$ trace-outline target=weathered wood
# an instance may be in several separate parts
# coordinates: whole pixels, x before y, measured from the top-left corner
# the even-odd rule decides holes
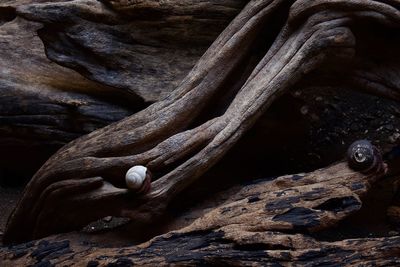
[[[17,18],[0,26],[1,46],[0,81],[0,130],[2,147],[11,142],[24,141],[32,144],[37,143],[46,145],[46,142],[56,144],[64,144],[72,139],[130,115],[143,106],[135,95],[131,99],[131,107],[123,106],[113,103],[112,98],[118,102],[118,93],[111,88],[88,80],[74,72],[49,61],[44,54],[44,48],[39,38],[34,32],[42,26],[37,23],[33,23],[20,18]]]
[[[190,16],[191,12],[160,17],[157,9],[152,10],[149,15],[140,19],[135,15],[118,14],[97,1],[77,1],[66,3],[62,1],[32,0],[14,0],[0,2],[0,34],[2,41],[0,45],[0,148],[3,152],[0,158],[0,182],[21,183],[24,179],[31,177],[50,155],[55,152],[62,146],[76,138],[124,118],[147,106],[144,102],[153,102],[159,100],[171,91],[190,70],[201,55],[240,9],[243,3],[238,2],[207,6],[204,10],[213,16],[208,18]],[[22,18],[24,9],[34,10],[35,18]],[[28,162],[23,171],[18,169],[18,160]],[[70,70],[60,65],[73,68],[76,72]],[[46,16],[52,17],[51,24]],[[56,64],[48,59],[49,58],[61,64]],[[83,78],[82,74],[90,79]]]
[[[60,1],[32,0],[2,1],[0,5],[4,18],[2,20],[14,26],[4,25],[6,33],[12,32],[15,37],[3,36],[7,42],[0,44],[4,53],[0,55],[4,57],[2,69],[7,75],[1,76],[4,86],[1,100],[7,108],[0,113],[3,118],[1,133],[4,137],[1,145],[7,151],[11,152],[19,148],[23,151],[33,140],[42,147],[53,146],[52,150],[81,135],[127,116],[143,106],[135,100],[134,95],[138,95],[147,101],[157,101],[169,94],[189,71],[201,55],[222,30],[244,5],[247,1],[206,1],[196,2],[186,1],[178,3],[171,1],[160,5],[150,1],[137,2],[109,1],[107,8],[95,1],[75,1],[71,3],[55,3]],[[389,86],[396,87],[396,35],[391,34],[392,40],[376,41],[382,38],[373,38],[367,41],[367,56],[359,53],[360,59],[355,60],[363,69],[358,71],[357,85],[362,84],[364,90],[368,79],[362,78],[364,71],[378,79],[382,91],[387,82]],[[26,110],[22,124],[20,116],[16,117],[10,110],[22,110],[19,101],[12,101],[5,95],[16,95],[31,106],[40,105],[42,120],[64,108],[59,106],[59,101],[81,103],[80,108],[75,108],[73,114],[64,111],[59,121],[60,126],[41,123]],[[64,66],[68,66],[90,79],[101,82],[97,87],[69,84],[68,80],[75,81],[82,79],[76,75],[69,77],[63,74],[66,70],[47,61],[42,54],[43,47],[38,41],[36,31],[42,28],[39,24],[25,21],[22,17],[42,22],[45,26],[40,32],[46,47],[48,57]],[[341,74],[334,74],[334,81],[354,71],[350,69],[342,68]],[[24,57],[24,64],[20,66],[9,62],[10,53],[15,61],[20,61],[17,56]],[[119,113],[103,114],[104,110],[121,109]],[[376,64],[379,60],[383,51],[385,64]],[[56,82],[49,83],[48,77],[55,77],[60,75]],[[287,15],[283,12],[277,15],[283,21]],[[282,23],[273,21],[272,26],[277,28]],[[78,126],[76,122],[76,116],[82,117]],[[121,93],[121,91],[130,92],[131,96]],[[95,123],[93,120],[93,112],[97,115]],[[390,81],[382,82],[386,77],[390,77]],[[378,29],[373,33],[382,36]],[[31,76],[35,76],[35,85],[32,82]],[[103,84],[112,84],[116,87],[108,87]],[[311,105],[312,99],[306,99],[307,103]],[[385,48],[375,46],[384,43]],[[109,19],[113,21],[111,25],[106,23]],[[39,87],[38,82],[47,83]],[[98,21],[97,16],[105,20]],[[48,103],[43,109],[43,102]],[[375,81],[372,86],[378,87]],[[34,69],[41,69],[39,73]]]
[[[131,96],[117,92],[111,87],[88,80],[77,73],[52,62],[46,58],[43,44],[35,31],[41,28],[41,24],[28,21],[16,16],[14,9],[1,1],[0,7],[0,148],[2,152],[0,156],[0,184],[4,181],[16,184],[31,176],[46,159],[63,145],[74,139],[132,114],[145,106],[136,95]],[[20,168],[22,162],[24,162],[24,168]]]
[[[138,246],[115,248],[107,247],[107,244],[82,244],[79,238],[67,239],[61,235],[6,248],[0,249],[0,258],[5,266],[19,264],[25,265],[42,264],[52,264],[94,266],[128,266],[136,264],[148,266],[163,265],[232,265],[239,266],[273,264],[283,266],[317,266],[324,263],[332,265],[373,264],[379,266],[395,266],[400,263],[400,237],[382,238],[368,238],[328,242],[312,238],[308,233],[326,229],[359,210],[362,205],[362,199],[378,179],[384,174],[383,169],[372,174],[365,175],[355,172],[348,168],[346,163],[339,163],[311,173],[282,176],[273,180],[258,180],[251,184],[234,188],[220,194],[213,201],[217,205],[185,228],[164,234]]]
[[[2,147],[23,146],[22,142],[28,143],[32,146],[34,142],[41,146],[62,145],[82,135],[121,119],[145,107],[141,100],[152,102],[159,100],[171,91],[189,71],[201,55],[243,5],[239,2],[221,4],[217,7],[208,4],[204,11],[213,15],[209,18],[197,18],[188,16],[199,9],[186,10],[187,14],[171,14],[167,17],[157,18],[158,10],[153,8],[150,15],[139,20],[132,14],[129,18],[118,14],[96,1],[76,1],[69,3],[58,1],[1,1],[0,6],[1,62],[0,105]],[[64,66],[71,67],[95,82],[85,79],[76,73],[51,62],[46,56]],[[34,17],[28,16],[29,21],[20,17],[30,10],[34,13]],[[39,35],[47,48],[46,55]],[[52,26],[60,22],[64,27]],[[75,17],[74,13],[81,13],[80,18]],[[101,23],[98,19],[100,15],[104,19]],[[46,17],[51,17],[51,25]],[[45,25],[33,21],[43,21]],[[45,8],[50,5],[51,11]],[[94,57],[99,61],[93,62]],[[73,61],[68,65],[67,60]]]
[[[316,70],[340,69],[343,64],[352,65],[357,57],[357,42],[363,39],[353,27],[359,22],[385,26],[388,31],[395,31],[399,26],[400,12],[397,5],[391,2],[359,1],[282,1],[251,1],[216,40],[176,90],[163,100],[128,118],[78,139],[66,146],[53,156],[36,174],[28,186],[17,209],[11,217],[6,234],[8,240],[22,240],[45,235],[45,229],[37,230],[48,222],[49,214],[64,214],[73,218],[88,218],[97,214],[89,214],[83,209],[73,209],[73,199],[86,200],[93,206],[106,202],[109,210],[139,221],[145,221],[159,215],[176,195],[194,182],[225,155],[254,124],[272,102],[299,82],[308,74]],[[272,40],[267,53],[254,65],[247,65],[253,70],[228,89],[234,97],[216,116],[196,121],[213,98],[225,88],[227,82],[251,55],[250,51],[260,38],[262,32],[272,23],[277,21],[275,15],[282,12],[288,16],[287,22],[282,24],[280,32],[270,31],[269,36]],[[122,208],[125,202],[132,197],[127,189],[121,189],[124,172],[133,165],[145,165],[156,174],[150,193],[128,208]],[[17,13],[29,19],[42,18],[44,23],[56,23],[61,15],[50,4],[25,6],[17,9]],[[388,86],[371,89],[376,93],[397,99],[399,87]],[[55,4],[55,7],[76,8],[83,14],[92,7],[87,5],[82,11],[78,5],[82,0]],[[55,228],[47,227],[49,233],[67,226],[53,223]],[[76,197],[67,198],[76,188],[84,192]],[[110,14],[108,23],[116,23],[115,16]],[[56,199],[62,199],[61,207],[55,208]],[[82,221],[72,219],[72,226],[78,226]],[[93,4],[95,8],[101,4],[84,1]],[[21,224],[28,225],[21,232]],[[46,16],[49,7],[51,16]],[[46,39],[44,32],[41,38]]]
[[[2,63],[0,67],[0,148],[5,156],[0,156],[0,182],[18,184],[30,178],[51,154],[67,143],[78,137],[126,117],[147,106],[141,101],[153,102],[161,99],[171,91],[190,70],[201,55],[229,22],[240,10],[245,2],[239,1],[229,2],[206,6],[160,17],[157,7],[152,8],[144,18],[138,19],[137,15],[120,15],[96,1],[85,1],[55,4],[62,1],[32,0],[14,0],[0,2],[0,21],[1,33],[0,56]],[[35,9],[37,4],[41,4],[42,12],[34,12],[39,16],[49,16],[59,19],[43,28],[43,24],[24,19],[15,11],[31,4]],[[87,80],[79,75],[48,60],[47,56],[64,66],[72,67],[76,71],[97,82]],[[192,12],[200,9],[212,16],[194,16]],[[29,162],[22,171],[18,169],[17,160]],[[45,41],[50,38],[46,55],[39,34]],[[61,10],[62,16],[51,14],[57,8]],[[55,5],[49,10],[42,6],[47,4]],[[112,25],[107,23],[110,17],[116,19]],[[94,62],[93,58],[108,59]],[[72,61],[69,65],[64,61],[68,58]],[[97,20],[100,15],[104,20]],[[77,18],[76,13],[82,14]]]
[[[45,26],[38,32],[46,47],[47,56],[56,62],[74,69],[91,79],[120,90],[131,92],[140,96],[146,101],[154,102],[163,98],[176,88],[203,53],[230,21],[242,8],[246,2],[245,0],[205,1],[196,4],[197,1],[171,2],[156,4],[146,1],[136,2],[119,8],[114,1],[111,8],[98,1],[88,0],[79,1],[25,5],[17,7],[17,14],[30,20],[42,22]]]
[[[66,143],[82,135],[127,116],[145,106],[137,100],[137,95],[149,102],[160,100],[176,87],[206,49],[235,15],[240,11],[246,1],[220,1],[182,2],[178,5],[172,1],[160,5],[150,1],[136,2],[110,1],[106,7],[95,1],[76,1],[69,3],[62,1],[33,0],[1,1],[0,6],[5,35],[1,44],[2,70],[5,74],[1,77],[0,98],[1,110],[0,147],[8,157],[0,158],[3,163],[3,178],[19,175],[13,171],[20,155],[24,155],[23,161],[30,162],[31,166],[26,166],[24,175],[29,178],[48,157]],[[388,34],[381,28],[362,34],[361,38],[369,41],[358,42],[357,65],[357,82],[352,82],[353,65],[347,63],[329,80],[337,82],[338,77],[346,77],[346,83],[338,88],[361,86],[363,90],[371,86],[375,87],[375,93],[387,87],[396,87],[398,75],[396,65],[398,38],[396,34]],[[274,34],[286,18],[286,10],[277,11],[263,36],[266,44],[260,43],[252,49],[253,64],[247,63],[250,70],[263,52],[274,38]],[[71,67],[80,74],[104,84],[88,82],[78,75],[52,63],[44,57],[43,46],[39,41],[37,31],[44,41],[48,57],[64,66]],[[314,106],[313,97],[303,98],[308,106]],[[380,126],[367,124],[365,130],[371,132]],[[391,109],[386,107],[391,102],[383,102],[382,109],[392,114]],[[58,104],[65,103],[80,103],[79,108]],[[22,99],[26,106],[35,106],[32,110],[22,106],[16,99]],[[376,111],[367,109],[364,116],[373,116]],[[342,92],[343,99],[359,98]],[[212,104],[223,110],[226,102]],[[352,124],[357,122],[354,117],[345,120]],[[305,80],[317,80],[321,73]],[[388,137],[381,135],[378,141],[385,141]],[[366,83],[371,77],[379,82]],[[328,132],[342,132],[333,127]],[[326,89],[322,88],[315,93],[324,93]],[[338,138],[346,138],[348,134],[342,134]],[[316,124],[313,130],[317,131],[320,126]],[[12,64],[15,60],[25,64]],[[238,84],[236,76],[231,82]],[[105,86],[113,82],[115,87]],[[35,158],[37,162],[31,163],[31,158]],[[323,162],[332,162],[324,157]],[[228,83],[223,90],[232,86]],[[314,118],[306,118],[312,123]],[[328,73],[338,71],[330,69]],[[117,78],[110,78],[110,73]],[[323,109],[330,107],[327,103]],[[375,64],[382,61],[386,64]],[[326,147],[317,146],[322,150]],[[86,85],[80,79],[90,84]],[[31,19],[42,23],[35,23]],[[110,19],[113,23],[107,24]]]
[[[112,248],[96,247],[88,247],[72,240],[66,240],[59,236],[0,250],[0,256],[3,260],[3,266],[28,265],[49,266],[53,264],[67,266],[152,266],[156,265],[167,266],[197,266],[201,265],[214,266],[228,265],[233,266],[263,266],[267,265],[286,266],[318,266],[322,265],[337,266],[369,265],[374,266],[399,266],[400,237],[352,239],[334,242],[328,242],[318,241],[312,238],[296,234],[285,234],[266,232],[231,232],[232,229],[218,229],[220,230],[189,233],[172,233],[164,236],[158,237],[147,243],[137,247]]]

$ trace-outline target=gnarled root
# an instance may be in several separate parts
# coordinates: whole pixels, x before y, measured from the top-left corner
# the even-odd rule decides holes
[[[128,118],[73,141],[55,154],[36,174],[28,185],[18,206],[10,218],[5,235],[5,242],[18,242],[76,228],[102,216],[113,214],[128,216],[135,220],[145,221],[160,215],[171,199],[201,176],[225,154],[255,122],[274,100],[288,90],[306,74],[318,68],[322,68],[326,62],[349,62],[355,54],[356,41],[351,29],[353,23],[358,20],[399,26],[400,13],[393,4],[370,1],[295,1],[291,7],[287,22],[268,51],[242,85],[232,101],[222,113],[201,123],[195,122],[232,73],[249,54],[252,43],[256,41],[261,30],[275,11],[293,2],[284,0],[270,1],[254,1],[249,3],[213,44],[177,89],[167,98]],[[155,179],[148,194],[143,196],[135,196],[124,187],[123,178],[126,171],[133,165],[145,165],[155,174]],[[57,219],[62,214],[62,220]]]

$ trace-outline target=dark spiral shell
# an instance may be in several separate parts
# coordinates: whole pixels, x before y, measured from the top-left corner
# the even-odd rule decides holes
[[[358,140],[351,144],[347,151],[347,160],[350,168],[357,171],[364,173],[370,173],[380,171],[383,167],[383,162],[381,154],[378,149],[367,140]]]

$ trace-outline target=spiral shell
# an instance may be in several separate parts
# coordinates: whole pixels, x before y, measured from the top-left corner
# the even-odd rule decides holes
[[[128,189],[135,191],[148,191],[149,189],[151,179],[151,175],[149,171],[146,167],[139,165],[135,166],[134,166],[128,170],[125,176],[125,181]]]
[[[364,173],[369,173],[378,171],[382,169],[384,165],[381,154],[378,149],[367,140],[358,140],[351,144],[347,152],[347,160],[350,168],[357,171]]]

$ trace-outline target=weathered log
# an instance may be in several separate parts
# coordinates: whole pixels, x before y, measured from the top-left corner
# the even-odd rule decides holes
[[[213,1],[169,3],[160,5],[149,1],[134,4],[112,1],[105,6],[95,1],[75,1],[71,3],[55,3],[65,1],[27,0],[2,1],[0,5],[5,35],[0,46],[3,52],[0,56],[4,58],[1,68],[6,75],[2,76],[0,91],[1,140],[0,147],[4,153],[0,155],[2,180],[21,182],[17,177],[23,172],[25,179],[29,179],[48,157],[66,143],[73,139],[124,117],[143,107],[143,103],[138,102],[136,95],[149,102],[160,100],[173,90],[215,38],[244,5],[247,1],[219,1],[217,6]],[[369,41],[357,42],[357,64],[359,68],[358,83],[352,82],[347,73],[355,73],[350,64],[341,67],[340,73],[334,73],[334,79],[330,79],[329,87],[341,77],[348,77],[339,88],[363,85],[365,91],[367,80],[376,79],[382,89],[387,85],[396,88],[397,36],[372,27],[374,38],[370,38],[371,32],[363,33],[361,39]],[[344,133],[347,129],[330,128],[325,130],[336,139],[350,139],[338,141],[346,144],[363,135],[363,131],[369,131],[369,138],[382,142],[389,138],[385,135],[371,135],[379,126],[370,123],[354,126],[359,121],[353,116],[343,121],[352,125],[352,129],[359,129],[354,137]],[[48,57],[64,66],[68,66],[88,78],[105,84],[84,85],[79,76],[53,64],[44,57],[43,46],[38,40],[37,29],[44,42]],[[267,33],[278,31],[286,17],[286,11],[277,11],[264,37],[268,44],[275,36]],[[388,125],[391,115],[397,116],[389,106],[390,102],[383,101],[378,109],[388,115],[380,121]],[[319,144],[304,153],[318,154],[317,148],[325,154],[333,149]],[[314,90],[316,94],[324,94],[331,103],[340,93],[326,94],[326,88]],[[251,53],[261,55],[268,46],[261,43],[252,49]],[[315,107],[314,96],[300,99],[309,107]],[[359,100],[358,96],[340,92],[342,100]],[[320,166],[339,158],[325,156],[319,159]],[[378,111],[368,108],[362,112],[365,117],[372,117]],[[298,143],[321,139],[313,137],[299,137]],[[29,163],[23,170],[18,170],[17,160]],[[36,108],[28,109],[13,99],[22,99],[25,104]],[[80,103],[79,107],[58,104],[62,103]],[[315,115],[305,118],[312,124],[315,120]],[[13,61],[25,62],[21,65],[10,63],[10,54]],[[319,131],[320,125],[313,125],[312,131]],[[374,105],[374,101],[367,99],[366,106]],[[330,104],[323,104],[322,110],[331,108]],[[363,78],[362,72],[370,73],[368,79]],[[319,74],[305,80],[318,80]],[[326,126],[333,123],[339,119],[326,121]],[[212,103],[223,109],[224,103]],[[352,110],[352,106],[348,103],[344,110]],[[29,19],[42,22],[36,24]],[[21,10],[21,17],[15,9]],[[114,78],[109,78],[111,70]],[[238,83],[236,78],[230,83]],[[396,132],[393,126],[391,135]],[[104,110],[114,111],[106,114]],[[359,35],[363,28],[356,31]],[[115,87],[105,86],[112,83]],[[382,61],[386,64],[375,64]]]
[[[0,72],[0,130],[2,147],[23,141],[31,145],[38,144],[46,146],[46,142],[53,144],[64,144],[72,139],[130,115],[144,106],[136,95],[119,92],[108,86],[93,82],[84,78],[77,73],[52,62],[44,55],[44,46],[36,32],[43,26],[39,23],[28,21],[16,16],[15,8],[6,5],[6,3],[1,3],[0,10],[6,10],[11,14],[7,21],[0,27],[1,44],[0,55],[1,59]],[[0,11],[1,15],[6,11]],[[124,98],[131,101],[123,101]],[[129,102],[131,106],[125,106]]]
[[[115,248],[109,247],[105,244],[83,244],[79,237],[67,239],[61,235],[10,247],[3,247],[0,251],[0,258],[5,266],[18,264],[23,265],[45,264],[95,266],[129,266],[138,264],[147,266],[162,265],[194,266],[201,265],[231,265],[238,266],[275,264],[281,266],[317,266],[321,264],[338,265],[351,265],[356,264],[384,266],[395,266],[400,263],[400,237],[372,238],[329,241],[317,240],[309,234],[326,229],[359,210],[362,205],[362,199],[373,185],[385,173],[383,168],[367,175],[352,171],[345,163],[339,163],[329,167],[305,174],[287,175],[271,180],[258,180],[251,184],[234,188],[218,195],[212,200],[216,205],[187,227],[154,238],[150,241],[137,246]]]
[[[145,106],[138,96],[125,93],[118,93],[111,87],[88,80],[77,73],[52,62],[45,56],[43,44],[35,31],[41,28],[41,24],[28,21],[16,16],[15,9],[2,1],[0,5],[0,136],[0,148],[2,152],[0,156],[0,182],[16,180],[20,180],[15,174],[23,175],[31,177],[32,173],[47,158],[63,145],[76,138],[132,114]],[[22,162],[24,162],[24,168],[20,168]]]
[[[6,240],[24,240],[81,225],[85,220],[91,220],[109,211],[141,221],[150,220],[162,213],[166,206],[175,196],[194,182],[220,159],[254,124],[272,102],[299,82],[308,74],[316,70],[340,69],[343,63],[351,65],[357,70],[357,41],[364,38],[357,34],[358,23],[384,25],[386,30],[395,32],[399,25],[400,12],[396,3],[390,1],[384,3],[373,1],[288,1],[251,1],[216,40],[176,90],[163,100],[128,118],[78,139],[66,146],[53,156],[36,174],[28,186],[20,203],[10,219],[6,233]],[[123,173],[133,165],[146,165],[156,176],[149,194],[132,202],[132,195],[127,189],[123,189]],[[275,14],[287,14],[288,19],[280,31],[270,31],[267,36],[271,43],[263,43],[269,50],[262,59],[255,57],[257,64],[248,63],[251,49],[260,39],[266,27],[277,20]],[[232,99],[212,117],[201,118],[202,112],[225,87],[227,80],[231,79],[236,70],[245,76],[227,89]],[[44,16],[52,4],[17,7],[17,13],[31,19],[43,19],[42,23],[57,23],[58,16]],[[387,80],[378,80],[383,87],[371,87],[372,83],[368,83],[368,90],[398,100],[398,83],[386,85]],[[71,220],[64,220],[64,224],[49,222],[50,214],[65,214]],[[91,214],[85,209],[74,209],[73,198],[87,201]],[[62,7],[75,8],[79,1],[61,3]],[[95,212],[89,207],[104,204],[104,210]],[[55,199],[63,199],[60,207],[56,208]],[[251,74],[243,70],[241,63],[252,70]],[[109,24],[114,22],[114,17],[110,16]],[[22,224],[29,226],[21,232]],[[42,228],[42,225],[52,225],[53,227]],[[137,3],[131,3],[133,11]],[[79,195],[71,197],[72,191]]]
[[[214,266],[228,265],[233,266],[263,266],[267,265],[286,266],[319,266],[324,264],[330,266],[352,266],[356,265],[387,266],[399,266],[400,237],[373,238],[351,239],[333,242],[318,241],[310,237],[298,234],[289,234],[266,232],[248,232],[235,229],[220,229],[188,233],[171,233],[167,235],[158,237],[147,243],[137,247],[110,248],[85,246],[73,240],[66,240],[61,235],[39,241],[27,243],[0,251],[0,256],[3,260],[3,266],[27,265],[48,266],[58,265],[69,266],[152,266],[156,265],[167,266],[197,266],[201,265]]]
[[[76,141],[55,155],[33,179],[9,225],[6,241],[20,241],[78,228],[90,221],[106,215],[122,215],[144,223],[155,220],[172,200],[219,160],[251,126],[276,97],[294,86],[313,85],[314,81],[325,80],[329,85],[333,81],[398,100],[397,53],[390,54],[382,50],[382,43],[388,39],[376,33],[380,28],[397,36],[398,5],[394,2],[358,1],[252,1],[220,37],[179,88],[163,101],[132,117]],[[1,249],[0,258],[3,265],[107,265],[128,266],[133,264],[148,265],[284,265],[366,265],[395,266],[399,264],[400,242],[399,237],[383,238],[370,238],[328,241],[319,239],[314,233],[331,227],[361,208],[362,198],[376,179],[382,175],[382,169],[368,175],[353,172],[343,163],[307,174],[283,176],[274,180],[259,180],[249,185],[237,187],[219,195],[213,201],[216,205],[210,210],[200,209],[201,217],[185,228],[162,235],[138,246],[114,248],[84,243],[79,239],[69,239],[63,235]],[[120,19],[142,19],[137,12],[153,17],[156,9],[162,18],[171,14],[186,15],[210,7],[206,5],[176,6],[177,1],[167,1],[164,6],[155,1],[134,2],[109,1],[106,6],[90,1],[71,1],[58,4],[31,5],[17,8],[17,13],[28,19],[38,20],[46,26],[39,33],[45,43],[49,57],[62,65],[71,67],[87,77],[129,91],[131,83],[123,85],[124,79],[104,79],[104,73],[99,66],[120,67],[109,55],[95,64],[84,53],[77,57],[68,57],[67,45],[75,41],[72,51],[80,51],[79,43],[85,44],[84,48],[102,58],[101,45],[86,42],[77,31],[79,25],[86,29],[82,32],[95,37],[97,33],[87,32],[106,12],[114,25],[105,25],[98,37],[110,33],[115,39],[115,32],[107,27],[115,26],[120,34]],[[157,175],[150,195],[136,196],[123,188],[122,177],[127,168],[136,164],[146,164]],[[264,36],[264,23],[278,22],[283,31],[279,36],[273,29]],[[250,51],[261,43],[269,51],[264,59]],[[227,95],[213,112],[203,112],[220,97],[219,92]],[[360,29],[359,23],[374,27],[374,40]],[[287,26],[275,19],[276,14],[289,14]],[[235,34],[241,36],[225,46],[222,41]],[[59,10],[78,11],[73,19]],[[372,49],[359,46],[366,40],[371,41]],[[273,75],[278,67],[283,67],[282,77]],[[201,104],[198,111],[193,105],[196,101]],[[270,40],[264,43],[259,40],[266,36]],[[247,45],[249,51],[237,49]],[[365,55],[373,55],[374,60],[367,59]],[[399,40],[395,37],[392,44],[398,44]],[[385,62],[382,67],[376,61]],[[222,54],[219,59],[215,50]]]
[[[0,111],[3,126],[0,130],[3,137],[1,146],[11,152],[22,146],[21,150],[32,144],[33,138],[40,147],[52,145],[55,149],[76,137],[120,119],[143,106],[135,100],[134,95],[138,95],[147,101],[156,101],[161,99],[173,90],[195,62],[233,17],[241,10],[246,1],[218,1],[218,5],[211,1],[204,1],[200,3],[184,2],[177,6],[175,2],[160,5],[145,1],[135,5],[114,1],[107,8],[94,1],[74,1],[74,3],[54,3],[59,1],[20,0],[16,1],[1,1],[0,6],[4,22],[8,22],[3,31],[8,33],[1,38],[6,41],[1,44],[3,62],[2,66],[3,76],[2,98],[4,109]],[[47,55],[53,60],[71,68],[91,79],[107,84],[114,83],[115,87],[85,85],[79,82],[82,78],[46,60],[42,51],[42,46],[38,41],[36,30],[39,30],[47,49]],[[61,117],[50,125],[42,123],[30,110],[23,111],[24,118],[15,115],[14,110],[21,110],[20,101],[10,101],[11,96],[17,96],[30,106],[41,105],[35,110],[40,112],[42,120],[53,114],[58,114],[62,111]],[[382,66],[375,66],[371,73],[379,73],[379,79],[383,79],[397,69],[387,63]],[[395,58],[396,49],[383,49],[378,47],[367,51],[369,56],[386,51],[392,62]],[[80,103],[80,108],[74,108],[74,113],[64,111],[68,106],[59,106],[59,102],[66,103]],[[40,24],[27,21],[17,14],[16,7],[22,11],[22,16],[28,12],[26,18],[45,23],[44,29]],[[110,74],[104,75],[105,69],[112,69],[117,78],[109,79]],[[103,110],[111,110],[118,107],[122,111],[118,113],[104,114]],[[13,61],[25,60],[23,65],[10,63],[10,54]],[[197,52],[188,53],[182,52],[182,47]],[[397,42],[384,40],[386,47]],[[371,67],[372,61],[358,65]],[[376,38],[368,41],[369,46],[376,42]],[[131,96],[121,93],[121,90],[131,92]],[[56,82],[48,79],[60,75]],[[100,21],[94,19],[99,16],[107,19]],[[286,14],[276,14],[283,20]],[[180,62],[169,62],[177,57]],[[107,20],[113,20],[113,24],[106,24]],[[393,78],[388,82],[395,83],[397,79]],[[174,68],[180,68],[179,76]],[[274,23],[273,27],[278,27],[280,23]],[[94,62],[93,58],[104,60]],[[305,99],[309,105],[312,99]],[[127,35],[132,42],[127,43]],[[342,73],[334,77],[346,76]],[[80,123],[75,123],[77,115]],[[390,37],[396,39],[396,34]],[[32,83],[33,76],[36,82]]]
[[[88,78],[124,91],[131,92],[140,96],[146,101],[153,101],[160,100],[178,86],[180,82],[207,48],[235,15],[240,11],[246,1],[216,1],[218,5],[212,1],[206,1],[196,4],[197,1],[186,1],[180,4],[174,3],[153,4],[145,1],[123,8],[113,5],[119,12],[114,12],[112,8],[108,8],[98,1],[85,0],[81,1],[24,5],[17,8],[17,14],[30,20],[44,23],[45,27],[38,32],[44,42],[48,57],[62,65],[75,69]]]
[[[62,1],[32,0],[16,0],[0,2],[0,56],[1,60],[0,71],[0,148],[3,152],[0,158],[0,182],[6,181],[15,184],[31,177],[49,156],[71,140],[122,119],[147,106],[144,102],[153,102],[159,100],[171,91],[190,70],[201,55],[244,4],[239,1],[219,3],[218,5],[194,5],[194,10],[186,9],[182,12],[161,16],[157,8],[151,9],[145,17],[140,18],[133,14],[129,16],[114,12],[97,1],[75,1],[69,4]],[[34,10],[39,3],[42,10],[35,15],[51,16],[53,24],[34,22],[37,18],[24,19],[18,13],[27,6]],[[69,59],[72,63],[60,62],[63,66],[73,67],[77,73],[50,61],[47,57],[56,61]],[[199,8],[211,16],[207,18],[191,16]],[[28,162],[23,170],[18,170],[18,161]],[[44,46],[39,35],[48,47],[45,55]],[[85,74],[88,79],[83,78],[80,74]]]

